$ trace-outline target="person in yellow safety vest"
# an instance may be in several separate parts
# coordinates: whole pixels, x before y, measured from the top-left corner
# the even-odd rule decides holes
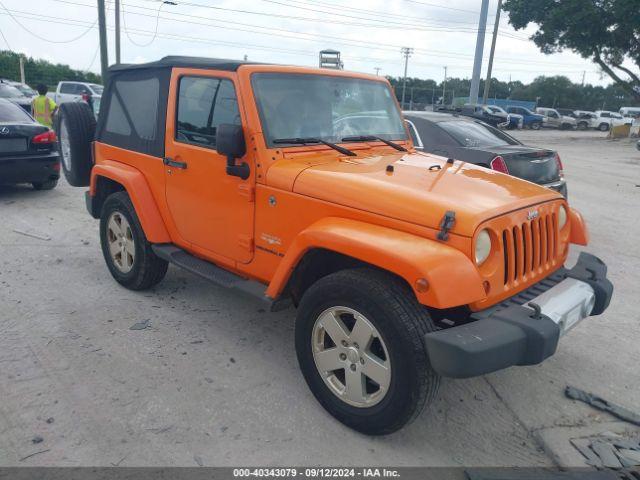
[[[38,84],[36,88],[39,94],[32,101],[32,115],[39,123],[52,129],[53,121],[53,115],[57,107],[56,103],[51,99],[46,96],[48,88],[45,84]]]

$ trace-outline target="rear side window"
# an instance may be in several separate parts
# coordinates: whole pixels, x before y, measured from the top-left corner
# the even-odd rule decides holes
[[[221,124],[241,124],[237,98],[233,84],[230,80],[205,77],[183,77],[180,81],[177,113],[176,140],[182,142],[215,149],[216,145],[216,135],[217,127]]]
[[[62,83],[60,87],[60,93],[65,94],[75,94],[77,91],[76,84],[66,83]]]
[[[166,107],[171,69],[164,68],[152,69],[133,69],[112,72],[101,103],[96,137],[98,141],[124,149],[160,158],[164,156],[164,134],[166,114]]]
[[[437,125],[448,133],[460,143],[463,147],[487,147],[513,145],[520,144],[516,140],[501,131],[483,123],[460,121],[447,121],[445,122],[439,122]]]

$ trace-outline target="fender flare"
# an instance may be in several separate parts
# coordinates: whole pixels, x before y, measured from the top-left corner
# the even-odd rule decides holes
[[[152,193],[144,176],[138,169],[126,164],[109,160],[106,160],[92,167],[89,195],[93,196],[97,195],[97,181],[99,177],[108,178],[122,185],[130,197],[148,241],[152,243],[171,243],[171,238],[167,230]]]
[[[569,239],[570,243],[584,246],[588,245],[589,239],[589,235],[587,226],[581,214],[573,208],[568,208],[568,219],[570,223],[570,234]]]
[[[470,259],[458,250],[447,245],[408,233],[384,227],[338,217],[329,217],[318,221],[299,233],[292,243],[278,267],[266,292],[267,297],[276,298],[283,291],[293,271],[306,252],[315,248],[327,249],[368,263],[399,276],[407,281],[421,304],[440,309],[466,305],[486,298],[481,276]],[[426,279],[430,288],[423,292],[416,289],[416,281],[422,278]]]

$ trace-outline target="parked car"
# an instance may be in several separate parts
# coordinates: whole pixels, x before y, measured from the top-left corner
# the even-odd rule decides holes
[[[55,92],[50,92],[46,94],[51,98],[59,105],[68,102],[73,102],[84,101],[90,104],[95,114],[99,113],[99,107],[104,87],[101,85],[92,83],[71,81],[60,81]]]
[[[0,98],[3,98],[19,106],[28,113],[31,113],[31,98],[27,97],[15,87],[7,82],[0,81]]]
[[[623,117],[622,115],[616,112],[600,110],[594,112],[596,116],[596,121],[594,122],[599,130],[606,131],[613,127],[626,124],[631,124],[633,119]]]
[[[35,121],[32,117],[16,104],[4,98],[0,98],[0,183],[5,184],[31,183],[36,190],[44,190],[53,189],[58,181],[60,169],[59,157],[56,147],[56,136],[53,131]]]
[[[558,153],[554,150],[527,146],[508,134],[478,120],[441,113],[404,111],[404,116],[407,121],[410,133],[416,149],[450,158],[454,158],[512,175],[537,183],[557,191],[567,197],[567,188],[563,172],[563,167]]]
[[[640,107],[624,107],[620,108],[618,113],[622,115],[623,117],[636,118],[640,117]]]
[[[509,126],[510,122],[509,118],[504,116],[501,112],[495,113],[485,105],[473,104],[466,104],[461,107],[454,108],[459,115],[477,119],[496,127],[506,128]]]
[[[613,292],[603,261],[583,251],[572,269],[563,268],[571,243],[586,245],[588,236],[584,220],[559,193],[527,181],[458,160],[414,150],[389,82],[384,77],[344,71],[188,57],[167,57],[154,63],[111,66],[96,132],[93,114],[83,102],[67,102],[60,106],[60,132],[67,131],[70,150],[61,149],[78,185],[89,186],[85,199],[89,214],[99,220],[100,241],[107,271],[124,287],[138,292],[161,282],[170,263],[225,287],[258,297],[272,310],[296,305],[295,346],[300,371],[319,403],[338,420],[362,433],[381,435],[395,432],[417,416],[425,404],[435,399],[441,377],[473,377],[511,366],[537,364],[554,354],[563,334],[585,318],[607,309]]]
[[[574,118],[576,118],[577,126],[577,130],[585,130],[591,128],[597,128],[598,124],[596,123],[597,117],[594,111],[574,110]]]
[[[14,87],[20,91],[24,96],[31,98],[37,95],[37,92],[26,84],[17,81],[13,81],[8,79],[2,78],[4,79],[0,79],[1,82],[8,84]]]
[[[564,129],[577,129],[577,124],[576,119],[568,116],[564,116],[559,113],[556,109],[543,107],[536,108],[536,112],[544,117],[543,122],[543,127]]]
[[[535,113],[528,109],[524,107],[518,106],[507,106],[506,111],[509,113],[521,115],[523,118],[523,127],[528,128],[535,130],[539,130],[542,126],[544,120],[544,116]]]
[[[522,129],[524,124],[522,115],[513,113],[509,113],[502,108],[498,106],[492,105],[485,106],[495,115],[502,116],[507,124],[506,129]]]

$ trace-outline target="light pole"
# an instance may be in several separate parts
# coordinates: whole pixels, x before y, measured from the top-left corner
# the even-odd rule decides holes
[[[413,48],[407,47],[402,47],[401,51],[405,58],[404,75],[402,93],[401,106],[404,110],[405,99],[406,85],[407,78],[408,60],[409,56],[413,53]]]
[[[102,83],[105,84],[108,71],[108,57],[107,38],[106,23],[105,4],[105,0],[97,0],[98,10],[99,35],[101,66]]]
[[[444,78],[443,82],[442,101],[442,105],[445,105],[445,96],[446,90],[447,72],[447,66],[444,66]]]
[[[474,104],[478,103],[479,84],[482,61],[484,42],[487,18],[488,10],[488,0],[482,0],[479,23],[477,35],[476,46],[472,78],[469,96],[469,103]]]
[[[489,59],[486,79],[484,88],[483,97],[483,104],[487,103],[488,96],[491,80],[493,62],[496,43],[498,31],[502,0],[498,0],[497,10],[496,15],[494,26],[492,41]]]

